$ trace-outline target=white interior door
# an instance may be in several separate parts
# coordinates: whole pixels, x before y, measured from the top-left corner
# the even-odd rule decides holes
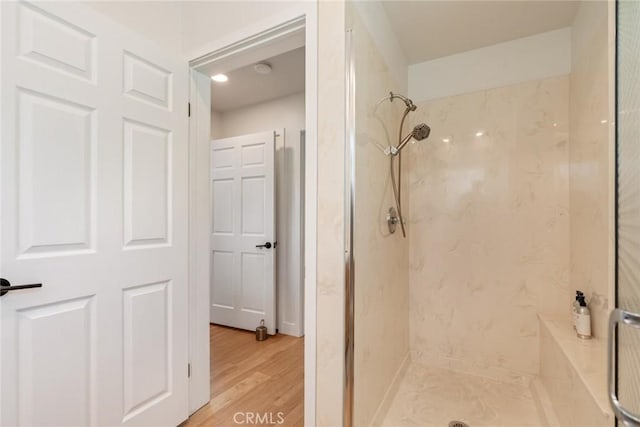
[[[10,291],[0,298],[0,424],[4,426],[175,426],[188,416],[187,339],[187,63],[169,56],[150,43],[79,3],[45,3],[2,2],[1,89],[1,276],[14,284],[43,283],[40,289]]]
[[[276,254],[274,157],[275,143],[275,132],[271,131],[236,137],[216,140],[211,143],[212,232],[211,236],[212,260],[210,319],[212,323],[253,330],[264,320],[270,334],[275,334],[276,293],[275,282],[275,268]]]

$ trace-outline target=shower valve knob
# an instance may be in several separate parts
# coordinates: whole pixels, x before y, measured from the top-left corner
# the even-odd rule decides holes
[[[391,207],[390,207],[388,211],[387,218],[388,229],[391,234],[395,233],[397,224],[401,221],[401,220],[395,208]]]

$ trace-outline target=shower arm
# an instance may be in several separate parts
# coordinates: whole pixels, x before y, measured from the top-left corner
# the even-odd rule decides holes
[[[405,104],[407,108],[408,111],[405,112],[405,116],[406,118],[406,114],[410,111],[415,111],[417,107],[415,105],[411,99],[399,94],[394,94],[393,92],[389,92],[389,96],[385,98],[390,100],[392,103],[394,99],[398,99],[402,100]]]

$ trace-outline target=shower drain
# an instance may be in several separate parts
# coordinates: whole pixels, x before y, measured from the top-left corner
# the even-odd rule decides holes
[[[470,426],[466,423],[461,421],[452,421],[449,423],[449,427],[468,427]]]

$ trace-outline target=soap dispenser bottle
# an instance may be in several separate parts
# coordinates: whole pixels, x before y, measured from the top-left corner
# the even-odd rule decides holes
[[[576,294],[575,299],[572,306],[572,322],[574,330],[576,330],[577,315],[579,307],[580,307],[579,298],[585,294],[580,290],[576,290]]]
[[[579,305],[577,312],[576,319],[576,328],[577,336],[582,339],[591,339],[591,318],[590,311],[586,303],[584,295],[580,295],[578,299]]]

